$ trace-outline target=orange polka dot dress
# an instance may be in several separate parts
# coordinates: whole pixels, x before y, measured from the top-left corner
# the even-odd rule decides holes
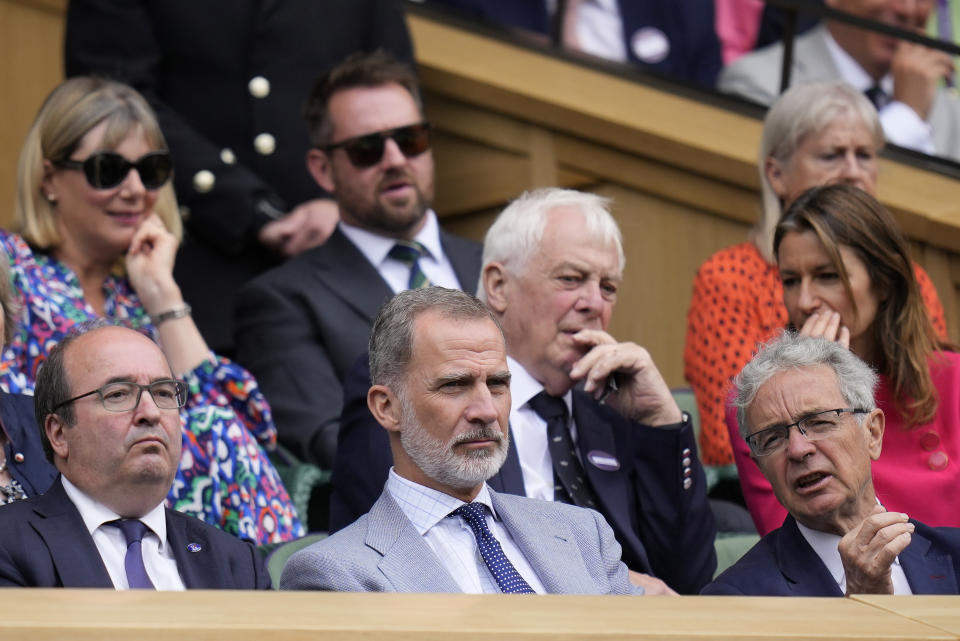
[[[694,390],[700,415],[701,429],[699,440],[701,458],[705,464],[718,466],[732,464],[734,460],[724,416],[726,399],[729,393],[731,380],[754,354],[757,345],[773,337],[788,321],[777,267],[765,260],[758,249],[749,241],[718,251],[702,265],[695,276],[690,307],[688,313],[684,355],[684,376]],[[915,265],[915,272],[924,302],[932,317],[935,329],[940,336],[946,336],[946,325],[942,306],[930,278],[919,265]]]

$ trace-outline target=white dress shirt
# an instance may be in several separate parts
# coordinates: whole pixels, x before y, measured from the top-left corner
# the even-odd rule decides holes
[[[105,523],[123,518],[102,504],[91,498],[70,482],[65,476],[61,476],[62,483],[68,496],[77,508],[86,527],[93,539],[115,588],[119,590],[129,589],[124,564],[127,548],[126,540],[120,529]],[[157,590],[184,591],[185,586],[179,573],[176,560],[173,556],[170,544],[166,540],[166,522],[163,502],[139,519],[150,528],[141,542],[142,556],[147,573]]]
[[[472,529],[461,517],[449,514],[466,503],[456,498],[400,477],[391,467],[386,488],[401,509],[459,586],[464,593],[500,593],[501,591],[481,555]],[[488,489],[485,483],[474,501],[486,505],[490,511],[486,515],[487,526],[500,545],[505,555],[528,585],[538,594],[545,594],[545,589],[535,572],[493,509]]]
[[[545,388],[531,376],[522,365],[508,356],[508,366],[511,373],[511,391],[512,403],[510,415],[510,426],[521,467],[526,496],[543,500],[553,501],[555,484],[552,460],[548,444],[546,421],[529,405],[529,401]],[[577,443],[577,432],[572,412],[572,390],[568,391],[563,397],[570,417],[570,430],[573,443]]]
[[[814,550],[838,585],[842,593],[846,594],[846,577],[838,547],[841,537],[837,535],[813,530],[796,521],[796,523],[801,533]],[[897,557],[894,561],[891,568],[892,581],[895,595],[911,595],[912,591]]]
[[[891,100],[878,114],[886,138],[894,144],[928,154],[936,154],[932,136],[932,127],[925,121],[909,106],[893,99],[894,83],[892,75],[888,74],[881,79],[879,85]],[[826,38],[827,48],[840,75],[846,83],[863,92],[873,87],[874,81],[853,57],[848,54],[834,39],[827,29]]]
[[[354,244],[375,268],[395,294],[408,288],[411,268],[405,263],[388,256],[391,249],[396,243],[396,239],[376,234],[368,230],[347,224],[341,221],[339,225],[341,230]],[[413,239],[421,244],[428,251],[418,261],[421,269],[432,284],[452,289],[462,289],[452,265],[443,251],[440,239],[440,229],[436,215],[431,209],[425,213],[425,222],[419,233]],[[477,283],[468,283],[468,291],[472,291]]]

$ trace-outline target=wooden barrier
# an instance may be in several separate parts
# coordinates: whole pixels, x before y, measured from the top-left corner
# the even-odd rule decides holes
[[[544,596],[244,592],[220,591],[165,592],[89,590],[18,590],[4,590],[0,602],[0,638],[15,640],[44,641],[84,641],[197,639],[233,641],[294,640],[353,641],[403,640],[416,641],[562,641],[607,640],[736,641],[782,639],[817,641],[842,640],[957,640],[957,633],[902,614],[897,609],[920,610],[933,620],[960,607],[960,597],[924,602],[929,597],[890,597],[886,608],[851,599],[825,598]]]

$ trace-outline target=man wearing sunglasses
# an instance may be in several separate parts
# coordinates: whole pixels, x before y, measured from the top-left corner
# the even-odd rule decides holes
[[[742,558],[703,590],[703,594],[801,596],[838,596],[861,593],[898,594],[957,594],[960,583],[960,529],[927,526],[900,512],[887,511],[878,501],[871,474],[871,462],[880,456],[885,423],[883,411],[876,406],[873,393],[878,376],[849,350],[832,341],[786,333],[761,350],[735,380],[739,425],[752,457],[789,513],[782,526],[768,534]]]
[[[180,409],[186,403],[187,385],[175,380],[164,354],[151,339],[133,330],[96,321],[78,327],[53,349],[36,378],[35,409],[46,455],[61,473],[47,493],[1,507],[0,519],[0,586],[181,590],[186,589],[266,589],[271,584],[258,551],[250,544],[192,517],[166,508],[164,502],[179,466],[181,447]]]
[[[342,382],[355,361],[364,353],[371,325],[382,302],[399,291],[431,285],[473,290],[479,276],[481,246],[443,232],[431,207],[434,195],[434,167],[430,144],[430,127],[424,118],[417,80],[411,69],[382,53],[353,55],[319,81],[305,108],[313,147],[308,154],[307,166],[317,183],[335,196],[342,220],[328,241],[249,283],[239,295],[236,316],[237,359],[255,375],[272,406],[281,441],[303,459],[329,466],[334,455],[342,401]]]

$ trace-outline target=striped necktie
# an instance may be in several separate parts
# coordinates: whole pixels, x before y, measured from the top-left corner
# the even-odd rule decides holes
[[[388,256],[409,266],[410,270],[410,274],[408,282],[408,289],[417,289],[430,287],[432,284],[429,279],[420,267],[419,260],[423,254],[428,253],[425,247],[417,241],[398,241],[389,251]]]

